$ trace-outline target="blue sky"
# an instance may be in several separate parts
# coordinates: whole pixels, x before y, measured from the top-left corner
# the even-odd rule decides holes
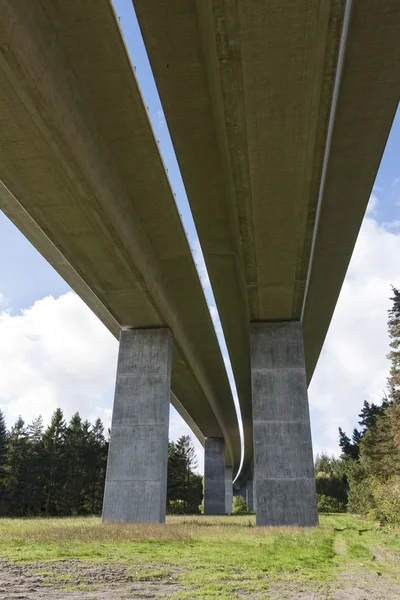
[[[10,424],[21,414],[29,420],[41,413],[47,420],[56,406],[61,406],[68,417],[78,408],[84,417],[93,419],[100,415],[108,424],[111,414],[116,362],[117,343],[57,274],[1,212],[0,214],[0,405]],[[388,367],[385,356],[388,350],[386,327],[386,312],[389,307],[390,284],[400,286],[400,116],[399,112],[392,129],[348,273],[317,369],[309,390],[314,447],[318,451],[337,452],[337,426],[350,429],[356,425],[358,411],[364,399],[379,402],[384,390]],[[227,356],[211,291],[181,177],[146,54],[130,0],[115,0],[115,6],[149,114],[200,274],[225,357]],[[176,412],[171,410],[170,437],[186,433],[188,429]],[[200,446],[196,444],[201,469],[202,457]]]

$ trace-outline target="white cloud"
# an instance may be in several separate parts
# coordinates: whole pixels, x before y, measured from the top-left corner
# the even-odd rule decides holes
[[[56,407],[61,407],[67,419],[77,411],[91,422],[100,416],[107,429],[110,425],[114,391],[118,345],[115,339],[75,293],[70,292],[56,299],[51,296],[37,301],[32,307],[17,314],[0,309],[0,407],[4,412],[9,425],[13,424],[20,414],[28,423],[41,414],[47,423]],[[172,407],[170,421],[170,438],[175,439],[183,434],[194,435]],[[201,468],[203,464],[202,446],[195,440]]]
[[[371,216],[376,214],[378,203],[378,199],[376,195],[372,194],[371,195],[367,206],[366,213],[366,214]]]
[[[55,408],[60,406],[68,417],[78,409],[83,416],[91,419],[101,416],[107,420],[112,401],[112,392],[116,368],[117,342],[95,316],[77,296],[71,292],[56,299],[50,296],[38,301],[30,308],[16,315],[8,311],[0,312],[0,400],[8,422],[12,423],[20,414],[28,422],[41,413],[47,422]]]
[[[389,350],[387,328],[387,311],[390,307],[391,285],[400,286],[399,258],[400,254],[400,235],[386,230],[384,225],[380,225],[368,215],[363,222],[351,262],[317,368],[309,389],[315,452],[326,449],[330,453],[338,453],[337,429],[340,425],[349,434],[357,424],[358,414],[364,400],[379,403],[384,393],[389,366],[386,356]]]

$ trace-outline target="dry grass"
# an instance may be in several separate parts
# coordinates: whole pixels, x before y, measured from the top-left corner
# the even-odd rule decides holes
[[[230,529],[254,528],[255,522],[254,517],[247,518],[239,517],[211,517],[203,518],[188,516],[172,516],[167,518],[166,525],[155,524],[125,523],[112,523],[102,524],[100,518],[96,517],[58,518],[6,519],[0,519],[0,533],[2,540],[13,540],[17,537],[21,540],[42,542],[51,541],[57,542],[66,541],[97,542],[141,541],[152,540],[186,540],[195,537],[205,528],[215,534],[225,532]]]
[[[114,523],[102,524],[99,517],[53,518],[10,519],[0,519],[0,535],[3,541],[17,539],[32,542],[89,542],[154,541],[160,540],[179,541],[193,539],[204,536],[223,537],[227,535],[235,537],[251,534],[262,537],[282,535],[295,537],[304,534],[304,529],[297,527],[271,527],[255,528],[255,516],[215,516],[205,517],[186,515],[188,516],[168,516],[166,524]]]

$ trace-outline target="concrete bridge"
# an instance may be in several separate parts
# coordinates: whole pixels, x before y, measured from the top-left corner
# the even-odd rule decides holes
[[[314,481],[306,385],[311,380],[330,322],[355,243],[398,102],[400,90],[399,4],[397,0],[305,0],[283,2],[279,0],[198,1],[194,0],[133,0],[192,210],[221,320],[237,386],[244,428],[245,452],[243,476],[251,479],[254,461],[257,519],[259,524],[316,523]]]
[[[248,479],[249,499],[254,475],[257,524],[317,524],[307,389],[340,291],[398,101],[400,49],[397,36],[400,24],[398,1],[303,1],[297,2],[257,1],[133,0],[136,9],[200,239],[220,315],[236,381],[244,428],[244,465],[240,483]],[[164,521],[165,512],[169,398],[205,445],[205,510],[210,513],[228,512],[232,501],[232,475],[239,467],[241,448],[238,424],[225,368],[198,276],[142,98],[109,0],[21,0],[17,2],[0,1],[0,100],[1,112],[0,207],[120,340],[120,347],[104,508],[104,520]]]
[[[0,170],[0,207],[112,332],[121,339],[104,512],[104,519],[157,521],[165,518],[169,400],[174,405],[202,442],[206,444],[206,463],[211,472],[206,489],[207,510],[225,512],[225,465],[230,478],[239,468],[241,453],[239,429],[232,394],[216,335],[172,192],[111,4],[106,0],[39,1],[23,0],[16,2],[0,1],[0,129],[1,147]],[[221,484],[212,473],[222,474]]]

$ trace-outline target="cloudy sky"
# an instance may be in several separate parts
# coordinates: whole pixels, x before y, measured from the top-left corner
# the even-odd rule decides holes
[[[100,416],[106,424],[110,423],[116,367],[117,342],[92,313],[0,211],[0,405],[10,426],[21,414],[27,422],[41,414],[47,422],[55,408],[60,406],[68,419],[78,409],[84,418],[92,420]],[[325,344],[309,390],[314,447],[316,452],[337,453],[337,429],[339,425],[350,431],[357,423],[357,415],[364,399],[379,402],[384,392],[388,370],[388,340],[386,323],[391,285],[400,286],[400,134],[400,113],[394,123],[365,217]],[[205,289],[211,312],[219,333],[218,317],[193,223],[168,132],[130,0],[115,0],[115,5],[150,116]],[[190,431],[176,412],[171,408],[170,437],[174,439]],[[197,443],[200,471],[203,461],[201,447]]]

